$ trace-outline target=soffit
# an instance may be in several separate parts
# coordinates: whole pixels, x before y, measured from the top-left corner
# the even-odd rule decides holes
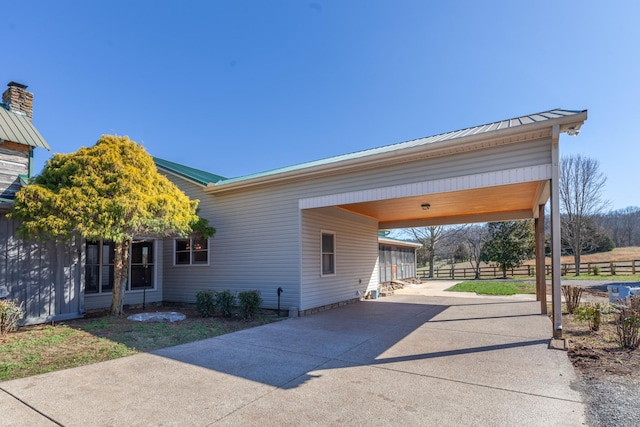
[[[361,215],[377,219],[381,228],[394,228],[414,226],[493,221],[497,218],[506,219],[518,219],[533,218],[537,213],[537,206],[546,201],[545,188],[547,181],[535,181],[522,183],[450,192],[358,203],[337,205],[340,208]],[[429,210],[422,209],[422,204],[430,204]]]

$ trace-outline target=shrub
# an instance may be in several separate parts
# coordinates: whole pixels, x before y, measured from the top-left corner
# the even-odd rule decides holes
[[[215,295],[215,305],[220,313],[227,317],[232,316],[235,300],[235,296],[230,290],[226,290],[221,292],[217,292]]]
[[[592,270],[593,271],[593,275],[595,276],[600,275],[600,267],[596,266],[594,266]]]
[[[249,319],[253,318],[262,304],[263,300],[261,297],[260,291],[256,290],[252,290],[250,291],[240,292],[238,296],[240,311],[242,315],[245,319]]]
[[[609,311],[609,304],[597,303],[593,304],[587,303],[576,308],[574,312],[576,314],[576,318],[581,321],[587,321],[591,330],[594,331],[598,331],[600,327],[602,318],[602,314]]]
[[[215,304],[215,298],[214,293],[210,290],[203,290],[196,293],[196,307],[198,311],[202,317],[210,317],[214,312]]]
[[[616,327],[618,335],[618,340],[621,347],[633,349],[637,348],[640,344],[640,336],[639,332],[640,328],[640,295],[635,295],[630,298],[628,305],[619,306],[619,310],[616,316]]]
[[[24,317],[25,313],[22,302],[18,304],[18,300],[11,300],[7,299],[5,300],[0,300],[0,337],[5,337],[8,333],[17,330],[18,322]]]
[[[569,285],[562,285],[562,292],[564,296],[567,308],[568,314],[573,314],[576,308],[580,306],[580,301],[583,290],[581,287]]]

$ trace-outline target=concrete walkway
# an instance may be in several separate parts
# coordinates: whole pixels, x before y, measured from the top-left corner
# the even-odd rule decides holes
[[[263,426],[304,425],[404,425],[583,426],[585,407],[578,392],[570,387],[576,377],[565,352],[549,349],[550,320],[538,314],[538,303],[510,298],[467,298],[420,295],[405,293],[373,301],[366,301],[306,317],[287,320],[215,338],[102,363],[12,381],[0,382],[0,425],[21,426],[59,425],[70,426],[167,426],[250,425]]]

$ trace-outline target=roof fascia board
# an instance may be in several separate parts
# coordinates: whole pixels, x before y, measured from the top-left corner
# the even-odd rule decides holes
[[[156,163],[156,168],[160,171],[169,175],[171,175],[179,178],[183,180],[194,184],[199,186],[200,187],[205,188],[209,185],[205,185],[201,182],[196,181],[187,177],[183,175],[166,168],[159,166]]]
[[[422,144],[393,151],[380,153],[316,166],[279,173],[278,172],[254,178],[226,183],[222,181],[216,184],[208,184],[205,190],[209,193],[219,193],[264,185],[316,178],[323,175],[351,172],[427,158],[441,156],[518,142],[551,137],[553,125],[559,125],[562,133],[572,128],[579,129],[587,117],[587,112],[583,111],[576,114],[491,131],[466,135],[452,139]]]
[[[488,214],[464,216],[456,216],[426,219],[422,219],[391,222],[379,222],[379,229],[403,228],[407,228],[428,226],[451,225],[477,223],[500,221],[533,219],[535,217],[530,209],[507,212],[500,212]]]
[[[422,247],[422,244],[405,241],[398,240],[396,239],[392,239],[381,237],[378,238],[379,243],[389,244],[391,245],[409,247],[418,248]]]

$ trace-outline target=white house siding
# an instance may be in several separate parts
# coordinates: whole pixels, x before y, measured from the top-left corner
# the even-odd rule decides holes
[[[550,139],[542,139],[439,157],[429,158],[383,167],[276,184],[205,194],[203,187],[171,174],[166,175],[189,196],[200,200],[200,215],[208,219],[217,232],[210,242],[210,266],[173,266],[173,243],[167,239],[164,248],[164,300],[169,301],[194,302],[196,293],[202,289],[239,291],[259,289],[264,300],[264,307],[273,308],[277,306],[277,287],[283,287],[281,308],[297,307],[303,310],[325,304],[338,298],[350,299],[354,297],[359,280],[377,287],[377,224],[362,219],[341,217],[336,223],[340,232],[338,239],[339,248],[350,247],[365,255],[365,259],[355,259],[354,262],[366,264],[367,277],[359,266],[345,274],[320,282],[308,275],[314,271],[319,274],[319,260],[310,249],[317,251],[319,247],[301,250],[301,214],[307,222],[307,211],[300,211],[299,200],[308,198],[431,180],[443,179],[502,170],[506,166],[516,168],[550,164]],[[315,217],[317,227],[327,221],[326,216]],[[352,255],[343,254],[339,261],[339,266]],[[334,230],[330,220],[325,228]],[[304,230],[313,225],[305,223]]]
[[[260,290],[266,308],[277,308],[277,289],[282,286],[281,305],[283,309],[299,305],[299,224],[296,194],[282,187],[274,186],[262,190],[230,195],[214,196],[204,193],[200,187],[175,176],[167,176],[189,196],[200,200],[200,215],[208,219],[211,226],[216,228],[216,235],[209,241],[210,266],[175,266],[173,260],[173,241],[167,241],[165,247],[164,282],[165,286],[164,295],[166,301],[194,302],[196,293],[200,290],[207,289],[218,291],[229,290],[236,292],[251,290]]]
[[[163,272],[164,242],[157,239],[154,243],[154,253],[155,275],[154,279],[155,287],[154,289],[126,291],[124,295],[123,304],[128,305],[139,305],[143,304],[143,299],[146,304],[151,303],[164,301],[163,294]],[[110,293],[90,294],[84,294],[85,309],[90,310],[106,308],[111,307],[112,298],[112,294]],[[84,271],[83,273],[83,281],[84,279]]]
[[[315,185],[319,189],[328,191],[308,193],[304,198],[328,194],[333,194],[419,182],[444,179],[476,174],[499,171],[505,169],[512,169],[551,164],[551,139],[542,139],[522,143],[484,149],[479,151],[467,152],[441,157],[430,158],[378,168],[370,169],[346,174],[338,174],[321,179],[322,185],[317,180]]]
[[[302,210],[302,294],[300,310],[304,310],[356,298],[360,295],[364,295],[368,290],[377,289],[379,283],[377,221],[352,214],[336,208]],[[320,263],[321,255],[321,231],[329,231],[335,233],[335,274],[322,276]]]

